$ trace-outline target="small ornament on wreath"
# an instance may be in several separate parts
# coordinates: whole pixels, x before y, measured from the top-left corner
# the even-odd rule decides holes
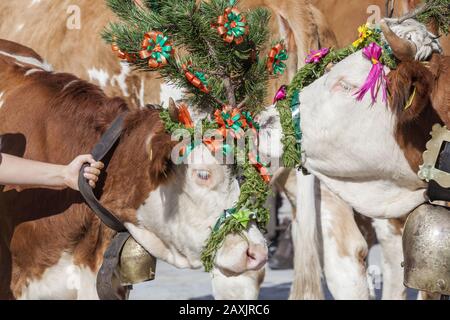
[[[208,80],[206,75],[202,72],[194,70],[193,66],[191,61],[188,62],[182,65],[182,69],[184,70],[186,78],[192,85],[201,91],[207,94],[211,91],[207,87],[208,85]]]
[[[168,64],[168,60],[173,56],[174,52],[173,46],[166,36],[161,32],[157,31],[150,31],[144,35],[144,39],[142,43],[142,49],[139,53],[140,58],[144,60],[149,58],[148,64],[151,69],[156,69],[164,66]]]
[[[237,7],[234,7],[235,1],[234,0],[230,1],[231,7],[226,8],[223,15],[220,15],[217,19],[217,25],[215,25],[219,34],[224,40],[225,42],[230,43],[234,41],[237,45],[241,44],[244,40],[244,36],[249,33],[249,28],[245,17],[240,11]]]
[[[121,50],[117,44],[116,42],[113,42],[111,46],[112,50],[117,56],[120,59],[125,60],[129,62],[135,62],[136,60],[136,55],[134,54],[130,54]]]
[[[275,75],[282,74],[285,72],[286,66],[285,61],[289,60],[288,59],[288,54],[284,44],[280,42],[270,50],[267,63],[267,68],[269,72],[270,73]]]

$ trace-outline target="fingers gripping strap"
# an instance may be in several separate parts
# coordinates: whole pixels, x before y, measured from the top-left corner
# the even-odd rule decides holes
[[[85,163],[80,170],[78,182],[80,192],[88,205],[101,220],[106,225],[110,228],[118,232],[126,230],[122,222],[110,211],[104,207],[102,205],[96,197],[86,178],[84,178],[84,169],[90,165]],[[102,136],[99,142],[93,147],[92,154],[96,161],[102,160],[108,153],[121,136],[125,114],[120,114],[114,121],[110,127]]]

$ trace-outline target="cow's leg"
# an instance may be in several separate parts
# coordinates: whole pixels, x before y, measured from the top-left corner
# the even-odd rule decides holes
[[[367,243],[361,233],[354,219],[354,214],[351,207],[321,184],[321,218],[323,250],[323,263],[324,271],[328,287],[330,291],[335,299],[369,299],[369,292],[366,273],[366,266],[365,262],[368,252]]]
[[[374,219],[373,223],[382,251],[382,263],[383,285],[382,299],[392,300],[397,299],[406,299],[406,289],[403,284],[403,271],[401,264],[403,258],[402,249],[402,231],[401,229],[403,225],[402,221],[390,219]]]
[[[321,278],[322,272],[319,252],[316,202],[320,197],[320,193],[315,190],[319,181],[312,175],[304,175],[301,171],[296,172],[297,178],[297,208],[295,216],[292,222],[292,235],[294,247],[294,277],[289,299],[293,300],[308,299],[323,299],[323,295],[321,283]]]
[[[213,295],[216,300],[254,300],[258,299],[261,283],[263,282],[265,274],[265,270],[264,268],[258,271],[250,271],[238,276],[232,276],[228,277],[216,269],[211,272]]]
[[[93,272],[90,268],[86,267],[77,267],[79,274],[79,283],[77,296],[77,300],[98,300],[99,298],[97,293],[96,282],[96,278],[97,274]]]

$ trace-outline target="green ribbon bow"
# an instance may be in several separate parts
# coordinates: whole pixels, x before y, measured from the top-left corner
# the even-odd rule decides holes
[[[252,114],[248,111],[243,111],[242,113],[246,119],[247,123],[248,123],[249,127],[255,128],[257,130],[261,129],[260,128],[259,124],[253,119]]]
[[[233,129],[235,132],[242,128],[242,124],[240,120],[241,116],[240,112],[232,117],[230,113],[222,112],[222,118],[224,119],[225,125],[227,129]],[[231,126],[228,122],[228,121],[230,118],[233,123]]]
[[[282,74],[284,73],[287,66],[286,65],[283,61],[287,61],[289,57],[286,49],[282,49],[275,57],[275,60],[273,64],[274,75],[275,74]]]
[[[232,217],[238,221],[245,229],[247,228],[250,221],[255,218],[255,216],[253,212],[248,209],[244,208],[233,214],[232,213]]]
[[[195,71],[194,74],[203,84],[203,85],[207,86],[208,85],[208,81],[205,74],[203,72]]]
[[[150,44],[147,48],[148,51],[152,52],[151,55],[152,58],[156,59],[158,63],[159,63],[163,62],[162,57],[164,57],[168,60],[170,58],[170,54],[172,51],[172,46],[166,45],[167,41],[168,41],[168,37],[160,35],[157,35],[156,40],[156,41],[150,40]],[[157,46],[161,46],[161,52],[157,51],[154,51]]]
[[[237,38],[238,38],[244,35],[246,31],[245,27],[247,23],[243,22],[242,23],[242,18],[241,14],[236,14],[232,12],[228,14],[228,22],[223,26],[228,30],[227,34],[231,36],[232,35]],[[232,27],[232,22],[236,23],[234,27]]]

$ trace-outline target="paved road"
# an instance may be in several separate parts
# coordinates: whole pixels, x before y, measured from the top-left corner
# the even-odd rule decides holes
[[[165,263],[158,261],[156,273],[156,279],[153,281],[137,285],[130,295],[130,299],[155,300],[186,299],[205,300],[213,299],[210,277],[208,274],[200,270],[183,270],[177,269]],[[293,270],[273,271],[268,268],[265,279],[260,294],[260,299],[265,300],[283,300],[288,298],[290,288],[293,277]],[[369,262],[373,270],[380,270],[379,266],[380,256],[379,248],[376,247],[370,251]],[[415,299],[417,294],[412,290],[408,292],[408,299]],[[327,299],[333,299],[331,295],[324,284],[324,290]],[[376,290],[378,299],[380,298],[381,290]]]

